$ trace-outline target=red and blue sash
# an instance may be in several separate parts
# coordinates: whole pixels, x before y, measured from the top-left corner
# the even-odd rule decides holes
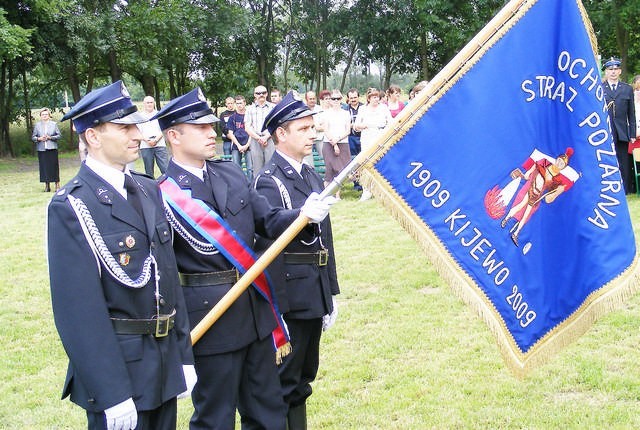
[[[222,218],[203,201],[192,197],[190,190],[180,188],[172,178],[169,177],[159,185],[164,199],[174,211],[180,215],[186,222],[216,248],[243,274],[255,263],[256,258],[254,253]],[[287,356],[291,349],[288,334],[274,298],[274,291],[266,272],[262,272],[253,282],[253,285],[261,296],[267,300],[277,322],[277,326],[272,333],[276,355],[276,361],[279,365],[283,356]]]

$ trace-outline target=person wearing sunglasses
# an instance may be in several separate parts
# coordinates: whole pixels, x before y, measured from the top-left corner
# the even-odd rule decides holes
[[[270,159],[274,151],[274,145],[268,130],[262,131],[265,118],[271,111],[275,105],[267,100],[267,88],[259,84],[254,91],[254,103],[247,107],[245,118],[245,131],[249,134],[250,154],[252,161],[252,168],[253,170],[249,176],[252,177],[254,172],[259,172],[267,161]]]

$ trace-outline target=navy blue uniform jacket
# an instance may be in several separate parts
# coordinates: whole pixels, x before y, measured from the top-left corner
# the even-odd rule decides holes
[[[602,84],[607,105],[613,102],[613,105],[609,109],[610,117],[612,122],[611,126],[613,133],[614,141],[628,142],[636,136],[636,116],[634,101],[634,95],[632,87],[628,84],[624,82],[618,82],[616,91],[612,91],[606,79]]]
[[[308,319],[319,318],[332,312],[333,308],[331,296],[339,293],[330,218],[327,216],[319,226],[312,224],[315,228],[306,228],[285,248],[284,252],[299,253],[309,253],[318,251],[324,246],[329,252],[328,264],[324,266],[313,264],[285,264],[282,255],[272,264],[269,270],[276,285],[278,302],[285,316],[296,319]],[[256,179],[255,187],[258,192],[266,197],[273,206],[285,207],[286,204],[278,185],[271,176],[277,177],[287,190],[293,208],[300,208],[313,191],[321,192],[323,185],[322,179],[312,170],[313,190],[281,155],[276,152]],[[257,242],[257,249],[264,250],[272,243],[259,238]]]
[[[299,210],[284,211],[271,207],[265,198],[252,189],[241,169],[235,164],[229,161],[207,161],[206,166],[213,187],[213,191],[203,181],[171,161],[165,175],[159,181],[171,176],[182,189],[191,190],[193,197],[204,201],[210,208],[214,209],[243,241],[248,246],[253,248],[255,233],[269,237],[277,237],[298,217]],[[213,325],[194,346],[194,355],[205,355],[231,352],[244,347],[257,340],[270,336],[277,324],[268,302],[251,285]],[[195,274],[230,270],[235,266],[219,251],[212,255],[207,255],[197,251],[179,234],[174,233],[174,248],[180,273]],[[183,287],[187,307],[192,328],[196,326],[218,301],[229,291],[233,284],[224,284],[202,287]],[[202,242],[207,241],[175,212],[174,217],[191,236]]]
[[[146,225],[131,204],[83,163],[78,174],[53,197],[48,209],[48,254],[52,302],[55,322],[65,350],[70,360],[63,397],[70,395],[73,402],[91,412],[100,412],[132,397],[138,410],[152,410],[186,390],[182,364],[193,364],[187,316],[177,273],[169,226],[162,210],[161,197],[156,183],[150,178],[137,174],[132,175],[145,192],[140,192]],[[121,335],[115,333],[110,318],[147,319],[156,316],[155,279],[153,272],[148,283],[139,289],[126,287],[98,262],[89,245],[68,199],[68,194],[83,201],[90,213],[109,252],[133,280],[140,275],[144,261],[152,250],[158,265],[161,298],[159,314],[169,314],[176,309],[175,326],[166,337],[156,338],[152,335]]]

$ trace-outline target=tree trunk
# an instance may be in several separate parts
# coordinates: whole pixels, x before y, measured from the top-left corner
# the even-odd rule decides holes
[[[72,95],[74,102],[78,102],[82,96],[80,92],[80,87],[76,72],[74,66],[69,65],[65,67],[65,71],[67,82],[71,90]]]
[[[175,80],[173,66],[170,65],[167,70],[169,79],[169,92],[170,90],[169,98],[172,99],[178,96],[177,95],[177,94],[175,86]]]
[[[357,42],[353,41],[350,47],[348,59],[347,58],[345,69],[343,73],[341,82],[340,87],[340,91],[344,93],[344,88],[348,74],[349,71],[351,67],[356,50],[356,43]]]
[[[6,145],[5,140],[7,133],[5,133],[5,123],[6,113],[4,108],[5,104],[6,92],[6,69],[7,61],[3,59],[0,69],[0,156],[5,156],[5,151]]]
[[[31,135],[31,132],[33,128],[33,124],[30,104],[29,93],[28,89],[29,85],[26,74],[26,67],[22,67],[23,94],[24,99],[25,115],[25,124],[27,135]],[[35,147],[32,145],[32,155],[36,155],[33,152],[35,152]]]
[[[154,85],[155,77],[147,73],[146,73],[141,76],[141,77],[140,81],[142,85],[145,96],[154,94]]]
[[[420,76],[418,77],[418,81],[425,80],[429,79],[428,54],[427,39],[427,34],[423,32],[420,37]]]
[[[385,56],[384,71],[384,77],[383,82],[381,86],[381,91],[385,91],[389,87],[391,80],[392,71],[393,67],[390,53],[386,53],[388,54]]]
[[[289,66],[290,46],[290,39],[288,36],[285,44],[285,48],[283,64],[283,88],[285,92],[288,87],[288,70]]]
[[[156,107],[157,111],[161,109],[161,96],[158,82],[157,78],[154,77],[153,79],[154,91]]]
[[[11,143],[9,129],[10,124],[9,117],[11,103],[11,99],[13,94],[13,76],[11,63],[9,63],[5,60],[2,64],[2,68],[0,80],[0,102],[2,103],[0,107],[0,148],[1,150],[0,155],[5,155],[8,153],[10,157],[14,158],[15,154]]]
[[[112,82],[115,82],[122,79],[122,72],[121,68],[117,65],[117,58],[115,50],[111,48],[108,53],[108,61],[110,74]]]
[[[87,77],[86,82],[87,80],[86,90],[85,94],[90,92],[93,88],[96,66],[94,49],[90,48],[88,52],[88,58],[87,65],[88,63],[87,72]],[[76,75],[77,78],[77,72]]]

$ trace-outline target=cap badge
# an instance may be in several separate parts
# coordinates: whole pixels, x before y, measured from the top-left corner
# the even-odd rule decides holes
[[[200,88],[198,86],[197,95],[199,100],[203,102],[206,102],[206,99]]]
[[[298,101],[302,101],[302,99],[300,95],[297,91],[293,90],[292,89],[291,94],[294,100]]]
[[[129,98],[130,98],[130,95],[127,89],[124,84],[124,83],[121,82],[121,93],[124,97]]]

